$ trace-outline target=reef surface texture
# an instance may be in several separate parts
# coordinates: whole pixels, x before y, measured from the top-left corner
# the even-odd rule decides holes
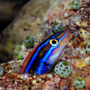
[[[4,50],[13,56],[17,51],[21,51],[19,53],[23,54],[23,58],[19,58],[17,59],[14,57],[16,59],[9,62],[6,62],[0,65],[0,90],[90,90],[90,41],[90,0],[73,0],[74,2],[70,0],[32,0],[26,4],[18,15],[14,20],[3,33],[4,35],[2,43],[1,41],[0,51]],[[63,67],[58,64],[57,65],[58,67],[54,68],[58,70],[57,73],[53,70],[49,72],[39,76],[34,74],[34,75],[26,73],[22,74],[19,73],[19,70],[24,60],[27,56],[37,44],[41,42],[59,30],[63,29],[57,26],[62,24],[64,26],[62,27],[67,28],[67,26],[70,30],[70,38],[69,42],[65,48],[63,49],[61,54],[58,58],[58,62],[68,62],[66,63],[62,63]],[[24,45],[24,38],[28,36],[34,36],[33,41],[32,39],[33,43],[35,37],[35,44],[34,46],[30,48],[26,48]],[[67,77],[63,77],[60,75],[62,70],[64,70],[62,74],[64,76],[63,74],[67,74]],[[19,49],[16,49],[18,45]],[[4,45],[6,46],[4,48],[3,44]],[[69,69],[69,73],[68,75],[68,71]],[[78,2],[79,4],[76,3]]]

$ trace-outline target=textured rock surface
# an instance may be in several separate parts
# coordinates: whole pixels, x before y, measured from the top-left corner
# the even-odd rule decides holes
[[[10,20],[16,15],[17,15],[18,12],[22,6],[26,1],[29,1],[27,0],[12,0],[14,1],[10,0],[0,0],[0,21],[3,20],[1,21],[5,20],[3,21],[8,20],[9,21]]]
[[[56,6],[58,2],[61,3],[66,4],[63,2],[66,2],[67,4],[68,0],[56,0],[58,1],[53,0],[32,0],[30,1],[25,5],[17,16],[12,23],[13,24],[11,24],[7,27],[8,28],[4,30],[3,34],[3,38],[1,42],[0,41],[1,46],[0,44],[0,50],[1,54],[2,52],[6,53],[3,55],[5,58],[6,60],[8,56],[9,57],[11,58],[12,55],[13,57],[13,52],[12,52],[17,45],[23,42],[24,37],[30,35],[34,36],[36,41],[43,41],[41,40],[47,38],[48,35],[49,37],[52,33],[50,32],[49,34],[48,31],[49,29],[47,28],[45,24],[47,23],[45,21],[44,23],[46,16],[47,18],[48,13],[50,13],[53,11],[50,12],[50,10],[55,4]],[[64,17],[63,16],[64,10],[62,10],[62,12],[60,14],[60,18]],[[57,8],[55,11],[57,12]],[[65,7],[67,7],[66,5]]]
[[[9,38],[8,39],[12,38],[10,39],[15,39],[16,41],[16,38],[18,39],[18,41],[22,39],[23,41],[24,36],[27,36],[31,34],[31,35],[35,35],[34,36],[39,34],[40,32],[39,33],[40,26],[37,24],[40,24],[39,20],[41,20],[42,22],[44,12],[47,10],[50,5],[49,2],[49,0],[41,0],[35,1],[37,0],[33,0],[31,1],[27,4],[25,6],[21,11],[18,16],[14,21],[10,27],[9,27],[4,31],[4,35],[8,35],[11,37]],[[13,37],[14,35],[17,36],[17,37]]]
[[[34,36],[36,40],[41,40],[42,36],[43,36],[43,32],[45,32],[45,30],[41,31],[43,30],[40,30],[40,25],[42,22],[43,17],[46,12],[47,12],[49,7],[50,7],[50,0],[32,0],[26,4],[22,9],[18,16],[16,18],[12,23],[11,26],[10,24],[6,30],[4,30],[3,34],[3,38],[1,42],[0,40],[0,49],[1,55],[3,51],[4,53],[5,54],[1,56],[2,58],[2,56],[6,57],[5,60],[10,54],[10,58],[12,56],[13,52],[12,52],[15,47],[16,44],[17,46],[17,43],[21,43],[23,41],[24,37],[30,35]]]

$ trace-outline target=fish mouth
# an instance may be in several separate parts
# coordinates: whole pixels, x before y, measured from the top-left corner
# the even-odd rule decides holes
[[[70,30],[68,29],[64,31],[63,32],[56,36],[59,41],[61,41],[65,39],[66,37],[68,41],[69,37],[70,39]]]

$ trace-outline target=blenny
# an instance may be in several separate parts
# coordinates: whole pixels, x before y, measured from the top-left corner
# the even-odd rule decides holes
[[[36,48],[30,53],[29,54],[23,63],[20,69],[20,73],[30,73],[30,71],[34,71],[36,73],[34,74],[40,75],[45,73],[51,70],[51,69],[57,60],[57,58],[60,54],[62,51],[62,50],[68,42],[70,37],[70,32],[67,28],[66,30],[55,34],[56,35],[53,35],[40,44],[36,46]]]

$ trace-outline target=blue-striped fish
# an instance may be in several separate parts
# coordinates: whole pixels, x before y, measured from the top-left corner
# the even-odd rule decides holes
[[[35,74],[40,75],[45,73],[49,71],[53,66],[57,60],[57,58],[60,54],[62,51],[62,50],[68,42],[70,37],[70,32],[68,29],[62,32],[56,33],[58,34],[53,35],[43,42],[41,44],[37,45],[35,49],[30,53],[29,54],[23,63],[20,69],[20,73],[30,72],[31,71],[35,71]]]

